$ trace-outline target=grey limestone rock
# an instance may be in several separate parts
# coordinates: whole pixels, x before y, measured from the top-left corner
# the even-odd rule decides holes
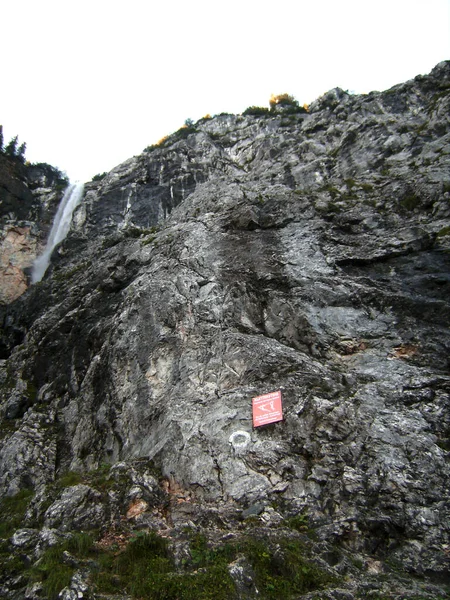
[[[88,473],[109,462],[117,482],[128,472],[126,488],[105,494],[89,483],[68,487],[45,511],[45,524],[66,531],[100,526],[129,510],[130,523],[155,529],[201,527],[240,529],[239,515],[263,507],[255,517],[271,531],[305,511],[324,555],[331,556],[330,544],[367,561],[364,574],[345,563],[356,583],[324,592],[323,598],[355,598],[384,593],[381,572],[405,595],[403,583],[385,565],[398,564],[404,573],[425,577],[427,588],[411,583],[411,593],[428,598],[448,577],[449,516],[449,366],[450,214],[449,141],[450,64],[446,61],[428,74],[386,91],[356,97],[336,88],[315,102],[307,114],[227,115],[203,120],[112,170],[103,180],[86,185],[86,197],[75,213],[71,234],[56,250],[46,277],[7,308],[4,321],[5,349],[1,412],[7,425],[1,437],[0,483],[3,494],[13,494],[27,481],[41,490],[69,470]],[[251,398],[281,389],[284,421],[261,428],[252,428]],[[246,583],[246,567],[238,560],[231,569],[242,590]],[[238,597],[258,597],[252,585]],[[22,405],[23,389],[36,390]]]
[[[90,487],[83,484],[79,484],[65,489],[61,495],[47,510],[44,516],[45,520],[44,522],[47,527],[58,528],[62,531],[90,529],[101,526],[105,519],[105,512],[103,503],[101,501],[101,495]]]

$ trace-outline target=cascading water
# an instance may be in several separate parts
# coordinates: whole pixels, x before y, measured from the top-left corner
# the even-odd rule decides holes
[[[40,281],[44,275],[50,262],[51,255],[54,249],[67,235],[70,228],[72,216],[74,210],[81,200],[85,184],[77,183],[69,186],[66,190],[58,208],[49,236],[44,252],[34,261],[31,279],[32,283],[36,283]]]

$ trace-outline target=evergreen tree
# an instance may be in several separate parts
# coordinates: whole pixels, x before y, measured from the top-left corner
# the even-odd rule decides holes
[[[0,125],[0,153],[3,153],[4,148],[3,145],[4,144],[3,137],[3,127],[4,126]]]
[[[5,148],[4,152],[7,156],[14,157],[17,155],[18,136],[17,135],[13,138],[12,138]]]
[[[24,141],[19,147],[17,151],[17,156],[19,160],[23,163],[25,162],[25,158],[26,144]]]

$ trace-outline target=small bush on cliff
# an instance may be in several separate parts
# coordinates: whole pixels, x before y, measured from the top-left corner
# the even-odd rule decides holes
[[[147,146],[144,150],[144,152],[150,152],[158,148],[159,148],[163,147],[168,139],[168,136],[164,136],[160,139],[154,144]]]
[[[277,95],[272,95],[269,102],[270,108],[255,106],[251,106],[244,110],[243,115],[258,116],[267,116],[279,112],[290,115],[309,112],[307,105],[300,106],[297,100],[292,96],[286,93]]]
[[[271,112],[276,112],[280,109],[282,109],[283,113],[293,114],[296,113],[306,113],[307,109],[306,105],[300,106],[297,100],[292,96],[286,93],[276,95],[272,95],[269,102],[270,106]]]
[[[244,110],[243,115],[260,116],[268,115],[269,113],[269,109],[265,107],[253,106],[251,106]]]
[[[196,133],[198,131],[194,126],[191,120],[187,119],[185,123],[179,130],[174,133],[175,136],[181,139],[185,139],[190,135]]]
[[[104,173],[100,173],[93,176],[92,179],[93,182],[97,181],[101,181],[103,179],[107,176],[107,172],[102,172]]]

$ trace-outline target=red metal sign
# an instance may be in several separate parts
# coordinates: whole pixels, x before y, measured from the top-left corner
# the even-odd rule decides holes
[[[256,427],[276,422],[283,420],[282,407],[281,390],[260,396],[259,396],[252,399],[253,413],[253,426]]]

